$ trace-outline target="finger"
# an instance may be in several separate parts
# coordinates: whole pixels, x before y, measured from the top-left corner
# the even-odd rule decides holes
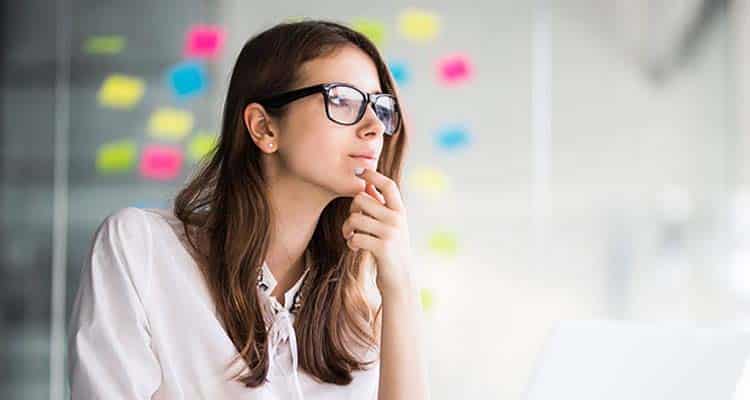
[[[377,250],[380,245],[381,240],[376,237],[361,233],[355,233],[351,238],[347,240],[347,245],[353,250],[368,250],[374,252]]]
[[[366,182],[366,192],[375,198],[383,204],[385,205],[385,199],[383,195],[378,192],[376,188],[372,184],[368,182],[367,184]]]
[[[375,199],[369,194],[365,192],[361,192],[355,196],[351,204],[350,213],[355,213],[362,212],[384,223],[391,223],[393,220],[393,215],[394,211],[388,208],[377,200]]]
[[[358,213],[354,213],[346,220],[342,226],[342,233],[344,237],[348,239],[351,238],[352,234],[361,233],[368,234],[380,238],[382,238],[387,232],[388,227],[381,222],[369,216]]]
[[[385,199],[385,205],[390,208],[396,211],[400,211],[403,209],[403,205],[400,193],[398,188],[394,181],[374,170],[367,168],[365,168],[363,172],[359,177],[364,179],[368,182],[372,183],[383,195]]]

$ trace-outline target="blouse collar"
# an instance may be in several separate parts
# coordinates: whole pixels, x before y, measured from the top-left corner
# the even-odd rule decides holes
[[[264,260],[258,282],[258,288],[280,308],[281,306],[271,294],[278,283],[265,260]],[[305,263],[306,267],[301,276],[297,281],[284,295],[284,304],[283,308],[287,310],[291,310],[296,293],[300,290],[304,279],[311,269],[311,255],[309,251],[306,251],[305,256]]]
[[[277,284],[276,280],[266,262],[264,260],[258,282],[258,286],[267,299],[263,303],[264,312],[263,313],[268,329],[267,351],[269,356],[269,375],[265,378],[270,381],[277,378],[269,376],[275,371],[276,360],[278,349],[281,343],[285,341],[289,343],[292,365],[292,376],[297,400],[304,400],[299,376],[298,349],[293,320],[292,309],[295,295],[300,289],[305,278],[311,267],[311,256],[309,250],[305,254],[305,269],[302,275],[298,280],[284,295],[284,306],[282,307],[276,299],[270,295]]]

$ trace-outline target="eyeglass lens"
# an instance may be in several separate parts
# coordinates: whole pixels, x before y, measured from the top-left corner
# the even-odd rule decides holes
[[[352,124],[356,123],[360,114],[364,114],[362,109],[365,105],[366,98],[362,93],[353,88],[345,86],[334,86],[328,90],[328,108],[329,116],[337,122],[344,124]],[[375,103],[375,112],[380,121],[384,124],[386,133],[392,134],[397,127],[399,118],[394,99],[384,96],[380,96]]]

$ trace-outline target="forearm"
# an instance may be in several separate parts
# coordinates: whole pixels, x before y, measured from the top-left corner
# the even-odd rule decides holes
[[[380,372],[378,396],[378,400],[427,400],[428,396],[425,366],[423,361],[420,325],[420,304],[412,285],[402,289],[390,291],[382,294],[382,322],[380,360]]]

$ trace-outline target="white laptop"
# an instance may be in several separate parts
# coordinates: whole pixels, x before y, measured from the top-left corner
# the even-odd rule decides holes
[[[570,321],[559,324],[548,339],[538,360],[523,400],[732,400],[739,380],[750,354],[750,332],[728,327],[704,327],[682,323],[661,323],[614,321]]]

